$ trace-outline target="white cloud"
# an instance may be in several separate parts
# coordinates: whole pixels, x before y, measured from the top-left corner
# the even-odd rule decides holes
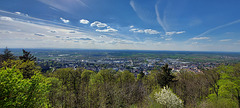
[[[14,21],[11,17],[7,17],[3,16],[4,17],[0,17],[0,20],[9,21]]]
[[[195,37],[190,39],[194,40],[205,40],[210,38],[208,37]]]
[[[136,33],[140,33],[153,34],[158,34],[161,33],[155,30],[149,29],[140,30],[142,29],[133,28],[132,29],[128,30],[133,32]]]
[[[222,39],[224,40],[220,40],[218,41],[224,42],[231,41],[233,39]]]
[[[98,21],[96,21],[90,24],[92,25],[89,25],[93,27],[96,26],[100,28],[109,26],[105,23],[102,23]]]
[[[186,32],[184,31],[178,31],[180,32],[176,32],[176,34],[181,34]]]
[[[168,39],[164,39],[168,41],[172,40],[172,38],[166,38]]]
[[[19,15],[22,13],[20,12],[14,12]]]
[[[128,30],[131,31],[135,33],[144,33],[144,30],[137,29],[133,28],[133,29]]]
[[[81,19],[80,22],[80,23],[84,24],[88,24],[89,22],[89,21],[85,19]]]
[[[65,23],[69,23],[70,21],[65,19],[61,17],[60,19]]]
[[[165,35],[169,35],[170,36],[176,34],[181,34],[186,32],[184,31],[177,31],[179,32],[175,31],[171,31],[173,32],[166,32]]]
[[[135,26],[131,25],[130,28],[133,28]]]
[[[28,17],[30,15],[26,14],[19,12],[15,12],[15,14],[27,16]]]
[[[119,31],[108,26],[107,29],[99,30],[101,29],[96,29],[97,32],[115,32]]]
[[[150,29],[146,29],[143,31],[147,34],[158,34],[161,33],[155,30]]]

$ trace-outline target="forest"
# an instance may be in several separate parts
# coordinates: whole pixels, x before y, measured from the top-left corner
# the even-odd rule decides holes
[[[53,72],[42,72],[40,68],[35,61],[37,59],[29,52],[23,49],[23,54],[20,56],[15,56],[6,48],[0,56],[0,108],[31,107],[35,108],[42,107],[71,108],[142,108],[195,108],[240,108],[240,64],[226,65],[222,65],[214,69],[204,70],[200,73],[197,73],[185,70],[173,73],[166,63],[163,67],[156,67],[148,76],[141,72],[136,78],[130,71],[117,71],[110,69],[101,70],[98,72],[87,70],[83,68],[60,68]]]

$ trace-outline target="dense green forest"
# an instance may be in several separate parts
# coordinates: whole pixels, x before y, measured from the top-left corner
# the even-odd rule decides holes
[[[157,108],[155,107],[172,108],[182,107],[191,108],[195,107],[214,108],[235,108],[240,107],[240,64],[230,65],[222,65],[216,68],[209,70],[205,70],[201,73],[196,73],[185,70],[173,73],[166,63],[164,67],[159,67],[154,70],[148,75],[141,73],[136,77],[128,71],[118,72],[111,69],[100,70],[100,72],[96,72],[79,68],[75,69],[71,68],[62,68],[52,72],[42,73],[40,67],[35,62],[36,59],[30,52],[23,50],[23,55],[18,57],[14,56],[8,49],[5,49],[3,54],[0,57],[0,106],[1,108],[22,107],[51,107],[62,108],[60,107],[69,108],[116,108],[126,107],[135,108]]]

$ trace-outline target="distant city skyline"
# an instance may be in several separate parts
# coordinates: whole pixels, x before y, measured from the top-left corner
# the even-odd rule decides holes
[[[9,48],[50,48],[99,49],[112,49],[116,50],[120,49],[127,50],[157,50],[180,51],[223,51],[240,52],[240,0],[213,0],[209,1],[203,0],[199,1],[185,0],[115,0],[32,0],[2,0],[0,3],[0,48],[5,48],[6,46]]]

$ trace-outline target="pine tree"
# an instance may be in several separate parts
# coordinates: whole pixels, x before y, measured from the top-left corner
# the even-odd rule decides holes
[[[22,52],[23,50],[23,56],[19,56],[19,59],[24,61],[25,63],[27,60],[31,61],[35,61],[36,60],[36,56],[35,58],[32,54],[29,54],[31,53],[23,49]]]
[[[161,71],[159,77],[160,77],[158,81],[158,83],[161,87],[168,86],[169,86],[170,82],[173,82],[173,78],[175,78],[175,76],[173,76],[171,70],[173,69],[169,68],[168,69],[168,64],[165,64],[162,68],[161,66]]]
[[[9,51],[7,47],[6,48],[4,51],[4,54],[1,54],[0,57],[1,62],[6,61],[9,59],[11,60],[16,58],[15,57],[12,53],[13,52]]]

